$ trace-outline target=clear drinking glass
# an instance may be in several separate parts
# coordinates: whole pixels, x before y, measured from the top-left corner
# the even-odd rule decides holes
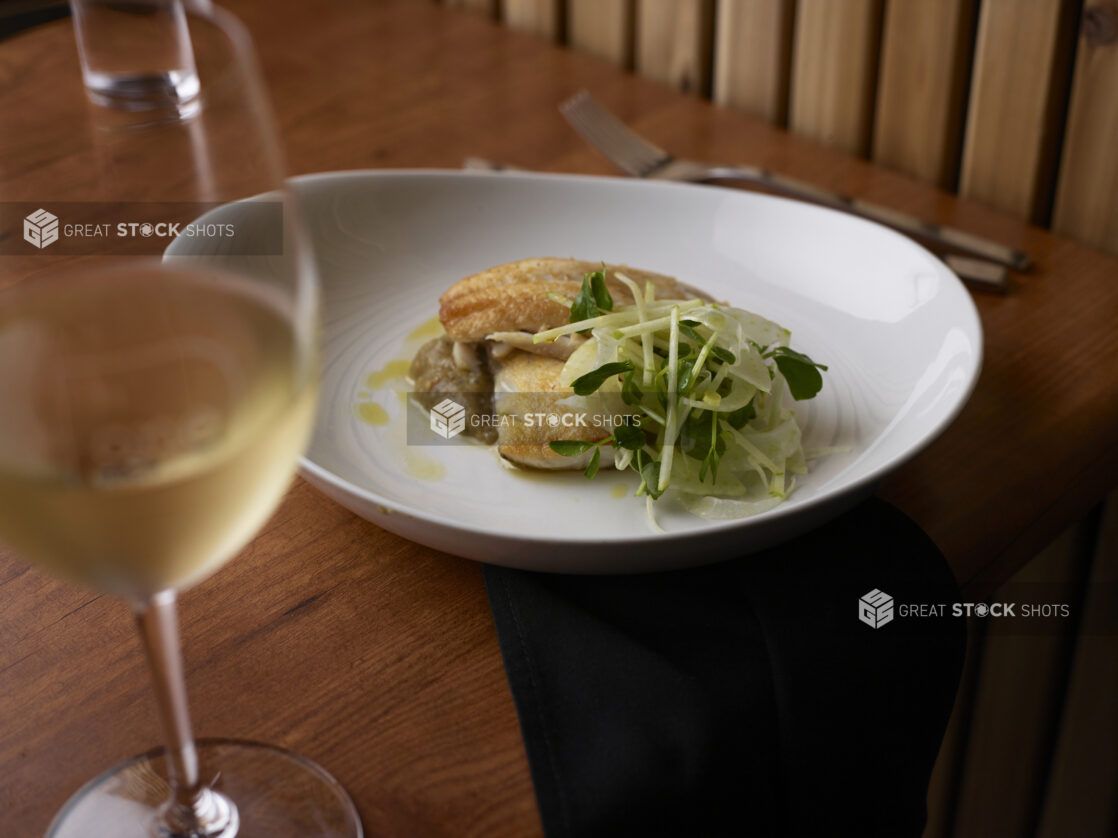
[[[71,0],[75,35],[82,66],[83,78],[91,98],[103,105],[138,110],[171,106],[188,106],[195,101],[199,92],[199,81],[182,0],[133,0],[123,3],[118,0]]]
[[[322,768],[286,750],[237,740],[194,741],[191,731],[176,624],[175,593],[211,573],[245,545],[281,500],[311,428],[317,381],[317,297],[313,266],[284,177],[275,131],[244,30],[219,8],[177,6],[198,88],[188,112],[174,96],[139,109],[107,107],[105,97],[84,89],[76,56],[19,76],[25,109],[0,123],[0,539],[33,564],[131,603],[149,664],[166,746],[115,767],[78,790],[49,827],[51,836],[269,836],[361,836],[360,822],[348,795]],[[86,58],[100,46],[85,40]]]

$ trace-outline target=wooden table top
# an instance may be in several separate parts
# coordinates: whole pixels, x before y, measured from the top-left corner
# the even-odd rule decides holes
[[[916,520],[942,548],[969,598],[983,597],[1115,485],[1118,474],[1118,260],[856,159],[824,149],[758,122],[467,14],[420,2],[380,3],[358,0],[250,2],[228,3],[246,21],[257,42],[294,173],[384,167],[456,167],[470,154],[550,171],[614,174],[615,170],[581,143],[556,112],[555,104],[583,86],[661,145],[681,155],[715,161],[746,161],[1025,248],[1037,263],[1005,296],[975,295],[986,333],[985,364],[977,389],[959,419],[940,439],[886,482],[880,493]],[[198,735],[252,738],[283,745],[322,762],[352,793],[370,836],[526,836],[541,833],[528,768],[477,564],[417,546],[361,520],[299,480],[260,537],[216,575],[182,597],[182,623],[193,714]],[[127,610],[121,603],[53,580],[0,552],[0,832],[15,836],[40,834],[68,795],[107,766],[159,742],[144,664]],[[0,43],[0,96],[9,95],[23,72],[76,72],[72,32],[65,20]]]

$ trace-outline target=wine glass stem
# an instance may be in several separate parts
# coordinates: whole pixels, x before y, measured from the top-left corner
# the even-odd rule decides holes
[[[175,591],[165,590],[156,594],[136,609],[136,621],[149,665],[166,747],[165,756],[171,795],[160,811],[158,829],[165,836],[189,836],[230,835],[235,833],[236,809],[228,799],[205,786],[200,780],[198,759],[189,716],[178,630]]]

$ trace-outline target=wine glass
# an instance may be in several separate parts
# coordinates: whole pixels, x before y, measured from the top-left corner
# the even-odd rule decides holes
[[[127,761],[86,784],[67,802],[50,827],[50,836],[339,836],[361,836],[360,820],[346,792],[320,766],[283,749],[237,740],[194,741],[188,714],[175,612],[176,592],[209,575],[244,546],[280,502],[311,428],[317,384],[317,300],[314,270],[292,193],[286,187],[275,133],[247,36],[240,23],[218,8],[169,1],[106,5],[97,11],[124,16],[120,28],[102,16],[97,25],[115,34],[112,68],[82,79],[75,53],[26,73],[17,94],[28,105],[0,126],[0,200],[4,201],[0,247],[0,539],[31,563],[131,603],[151,672],[166,747]],[[146,63],[151,43],[126,33],[151,22],[126,17],[155,13],[183,28],[173,38],[193,77]],[[98,34],[86,31],[83,57],[96,53]]]

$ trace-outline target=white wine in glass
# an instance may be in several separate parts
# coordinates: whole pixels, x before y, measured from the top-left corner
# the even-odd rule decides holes
[[[123,598],[132,605],[151,672],[166,745],[114,767],[76,791],[49,828],[52,836],[207,838],[362,835],[360,822],[349,796],[320,766],[284,749],[238,740],[194,740],[187,708],[175,613],[175,593],[207,577],[245,545],[273,511],[287,489],[312,425],[317,382],[317,298],[314,272],[293,196],[285,185],[276,136],[244,31],[234,19],[207,4],[176,4],[200,82],[187,107],[163,98],[147,107],[114,108],[98,95],[87,101],[76,70],[72,89],[52,89],[41,114],[45,131],[62,113],[77,127],[68,157],[29,169],[3,161],[24,159],[39,135],[26,119],[15,132],[0,131],[0,200],[38,204],[53,216],[67,212],[115,233],[122,222],[143,234],[56,241],[47,247],[7,235],[0,263],[0,540],[28,561],[56,575]],[[119,14],[146,14],[150,6],[121,4]]]
[[[132,600],[154,592],[185,587],[209,574],[255,533],[281,497],[309,431],[314,398],[313,379],[299,374],[289,301],[235,275],[149,265],[115,269],[109,273],[80,272],[66,279],[0,294],[0,473],[0,530],[6,542],[25,558],[58,575]]]

